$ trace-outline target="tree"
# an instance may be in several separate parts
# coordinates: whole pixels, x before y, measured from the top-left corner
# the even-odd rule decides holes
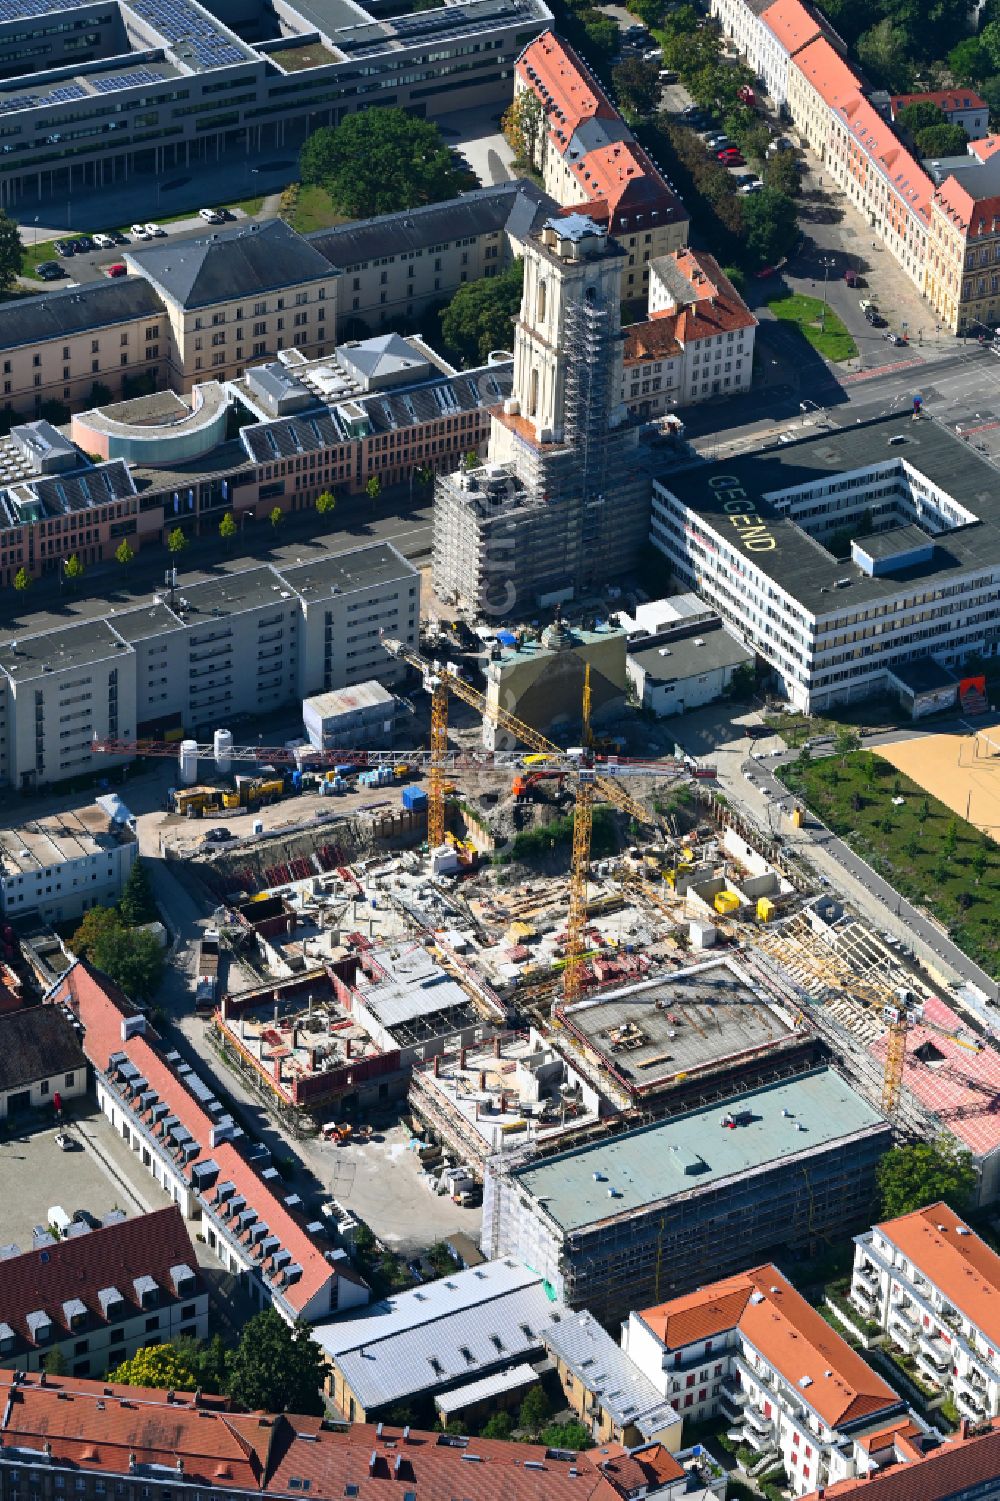
[[[121,927],[121,921],[114,909],[101,907],[94,907],[83,916],[80,923],[70,940],[70,948],[78,958],[90,958],[96,943],[108,932]]]
[[[980,37],[964,37],[948,54],[947,59],[948,68],[958,85],[981,84],[992,71],[992,63],[990,55]]]
[[[137,856],[126,880],[118,910],[123,922],[130,926],[137,926],[157,920],[158,912],[145,861]]]
[[[183,1366],[190,1371],[195,1378],[197,1386],[209,1393],[220,1394],[224,1391],[227,1381],[228,1352],[221,1335],[217,1334],[206,1342],[191,1336],[179,1335],[170,1342]]]
[[[886,1218],[894,1218],[943,1199],[956,1214],[964,1213],[976,1186],[977,1174],[969,1153],[954,1146],[948,1138],[942,1137],[935,1143],[919,1143],[892,1148],[882,1159],[876,1171],[876,1178],[881,1198],[881,1215]]]
[[[550,1423],[541,1431],[540,1442],[551,1448],[576,1451],[588,1449],[592,1446],[593,1440],[587,1427],[577,1419],[562,1423]]]
[[[169,552],[175,556],[179,555],[188,545],[188,541],[183,529],[179,527],[176,527],[168,533],[166,544]]]
[[[913,74],[910,43],[906,32],[888,18],[884,18],[858,38],[857,57],[882,86],[894,92],[905,92],[910,86]]]
[[[0,290],[6,291],[13,287],[22,270],[24,250],[17,224],[4,211],[0,215]]]
[[[919,100],[901,108],[894,117],[897,126],[913,135],[926,127],[947,123],[944,113],[935,103],[925,100]]]
[[[29,588],[33,582],[31,575],[29,575],[26,569],[22,566],[16,572],[13,584],[14,589],[19,592],[24,592]]]
[[[968,137],[961,125],[944,122],[938,125],[928,126],[917,133],[915,139],[919,154],[925,158],[964,155],[968,142]]]
[[[116,550],[115,554],[115,558],[118,563],[124,567],[127,567],[134,560],[135,554],[127,539],[123,539]]]
[[[372,502],[376,501],[381,493],[382,486],[380,476],[372,474],[368,479],[365,486],[365,493]]]
[[[501,128],[516,161],[536,168],[540,166],[540,149],[545,127],[545,112],[540,99],[528,88],[515,95],[512,103],[504,113],[501,120]]]
[[[637,58],[628,58],[612,69],[612,84],[623,112],[647,116],[655,111],[660,97],[659,64],[653,61],[648,62]]]
[[[835,739],[835,749],[842,763],[848,755],[858,751],[861,743],[859,733],[845,726],[838,730]]]
[[[222,518],[219,524],[219,530],[220,538],[228,544],[234,539],[238,531],[237,525],[234,516],[230,513],[226,513]]]
[[[529,1389],[521,1404],[519,1412],[518,1427],[531,1434],[537,1434],[546,1423],[551,1415],[551,1405],[541,1385],[537,1384]]]
[[[575,14],[582,27],[584,43],[583,50],[587,51],[596,69],[604,70],[618,50],[620,39],[620,32],[617,22],[597,9],[585,8]]]
[[[442,312],[440,321],[442,337],[447,353],[466,368],[485,363],[492,350],[510,348],[512,340],[512,322],[517,315],[521,304],[523,284],[523,264],[517,259],[498,276],[462,284]]]
[[[321,493],[317,498],[315,504],[315,508],[318,514],[323,515],[327,515],[333,512],[336,507],[336,496],[331,492],[327,490]]]
[[[78,554],[74,553],[64,560],[63,571],[65,579],[75,585],[84,576],[85,567]]]
[[[139,1348],[131,1358],[125,1360],[109,1373],[109,1379],[112,1383],[130,1386],[193,1391],[198,1384],[195,1374],[184,1364],[177,1349],[170,1343]]]
[[[743,219],[748,257],[761,266],[772,264],[787,254],[791,248],[797,232],[795,204],[791,199],[767,187],[749,196],[743,201]]]
[[[435,123],[415,117],[398,108],[373,108],[348,115],[339,126],[320,128],[307,139],[300,153],[300,178],[304,184],[318,184],[326,190],[336,211],[354,218],[366,218],[456,197],[465,184],[467,175],[458,165]]]
[[[149,1000],[155,993],[162,978],[164,967],[164,956],[157,937],[152,933],[143,929],[127,929],[119,922],[117,926],[100,935],[90,950],[90,959],[95,966],[109,976],[129,997],[142,1001]]]
[[[273,529],[277,529],[282,523],[284,514],[280,506],[274,506],[269,513],[269,521]]]
[[[924,796],[919,803],[916,814],[918,822],[922,825],[927,820],[930,815],[930,807],[928,798]]]
[[[971,858],[971,866],[976,879],[977,886],[980,884],[990,865],[990,853],[984,844],[980,843],[974,848]]]
[[[465,452],[462,461],[462,466],[465,471],[470,471],[480,466],[481,461],[478,452],[474,449]]]
[[[291,1328],[273,1308],[267,1308],[247,1321],[230,1363],[227,1393],[246,1410],[289,1411],[321,1415],[324,1409],[321,1391],[325,1368],[322,1350],[312,1339],[308,1328],[301,1322]]]
[[[66,1374],[68,1368],[66,1359],[61,1348],[57,1346],[46,1354],[42,1362],[43,1368],[47,1375],[57,1376]]]
[[[766,187],[774,190],[790,198],[798,195],[801,185],[797,158],[792,152],[779,151],[764,159],[761,174],[761,179]]]
[[[481,1436],[488,1439],[508,1440],[511,1436],[513,1429],[513,1421],[509,1412],[501,1410],[492,1415],[482,1429]]]

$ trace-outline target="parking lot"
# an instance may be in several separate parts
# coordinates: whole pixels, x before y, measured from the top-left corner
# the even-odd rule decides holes
[[[115,1134],[110,1124],[90,1098],[70,1103],[68,1133],[76,1144],[74,1150],[62,1151],[56,1141],[56,1128],[36,1116],[27,1121],[23,1130],[8,1125],[0,1142],[0,1202],[3,1206],[2,1241],[15,1244],[23,1251],[31,1249],[33,1227],[48,1224],[50,1208],[60,1205],[71,1218],[77,1210],[87,1210],[99,1220],[113,1209],[121,1209],[130,1217],[171,1202],[149,1174],[135,1163],[131,1152]]]

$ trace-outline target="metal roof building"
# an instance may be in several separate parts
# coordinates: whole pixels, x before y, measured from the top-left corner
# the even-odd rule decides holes
[[[327,1391],[349,1419],[360,1421],[400,1403],[424,1398],[485,1377],[543,1353],[543,1332],[569,1314],[538,1273],[509,1257],[458,1272],[371,1305],[363,1315],[315,1325],[310,1333],[323,1349],[331,1368]]]

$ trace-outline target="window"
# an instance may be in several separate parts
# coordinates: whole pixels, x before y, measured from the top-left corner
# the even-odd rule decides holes
[[[64,1075],[64,1087],[68,1088],[73,1086],[75,1082],[75,1072],[71,1072]]]

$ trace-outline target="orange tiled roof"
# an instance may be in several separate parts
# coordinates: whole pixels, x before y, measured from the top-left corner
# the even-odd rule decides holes
[[[675,357],[683,350],[676,333],[676,314],[664,310],[649,320],[626,326],[623,330],[624,338],[623,361],[626,366],[651,360]]]
[[[785,51],[791,56],[822,34],[820,26],[815,19],[798,0],[777,0],[763,11],[760,18],[776,38]]]
[[[834,108],[853,96],[861,96],[862,90],[860,82],[826,39],[821,37],[810,43],[792,58],[791,65],[799,70],[828,106]]]
[[[764,1265],[653,1309],[642,1311],[641,1318],[670,1350],[736,1328],[832,1429],[898,1406],[901,1399],[803,1298],[773,1265]]]
[[[301,1311],[322,1288],[343,1273],[329,1263],[321,1249],[229,1140],[210,1146],[213,1121],[165,1061],[150,1039],[157,1035],[149,1029],[122,1040],[123,1022],[140,1014],[117,987],[83,961],[78,961],[66,974],[51,999],[69,1003],[84,1026],[84,1051],[94,1066],[106,1072],[112,1053],[124,1052],[183,1127],[188,1130],[200,1149],[187,1165],[212,1160],[219,1166],[219,1183],[230,1181],[265,1223],[302,1270],[301,1278],[280,1290],[292,1309]]]
[[[942,1293],[965,1316],[1000,1350],[1000,1257],[943,1202],[937,1202],[912,1213],[881,1224],[877,1227]]]
[[[992,157],[1000,148],[1000,135],[991,134],[968,143],[968,153],[984,162]]]
[[[889,124],[866,100],[855,97],[846,101],[835,111],[845,122],[854,140],[885,177],[894,193],[908,209],[927,218],[934,187],[928,175],[901,143]]]
[[[946,90],[897,95],[891,97],[891,109],[894,116],[899,110],[911,104],[925,102],[932,103],[945,112],[951,112],[970,109],[987,109],[986,103],[978,94],[968,89]]]
[[[591,118],[618,119],[618,113],[572,48],[549,30],[528,45],[516,64],[516,70],[521,79],[546,105],[550,135],[562,153],[566,150],[574,134],[583,122]]]
[[[912,1439],[921,1437],[922,1431],[907,1414],[903,1414],[892,1422],[857,1438],[858,1445],[869,1454]]]

